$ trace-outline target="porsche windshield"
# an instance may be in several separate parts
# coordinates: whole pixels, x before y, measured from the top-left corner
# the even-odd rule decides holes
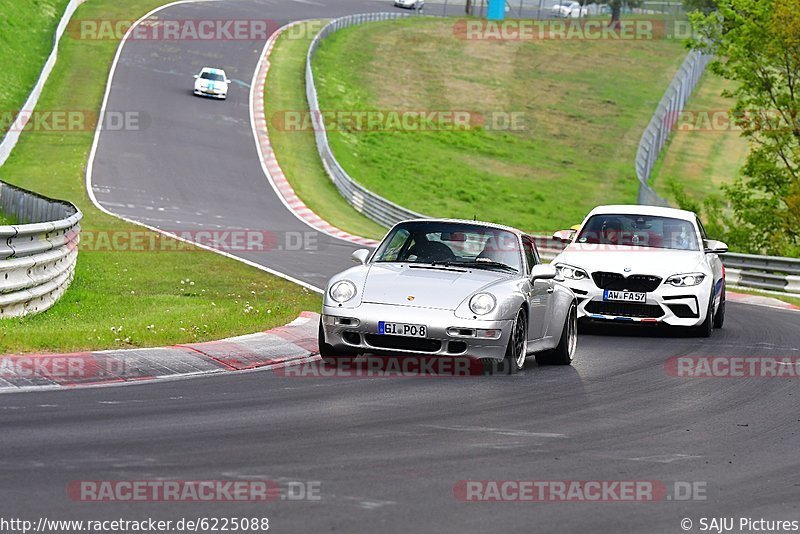
[[[584,226],[577,238],[575,243],[584,244],[621,245],[682,250],[700,250],[695,226],[690,221],[672,218],[655,216],[646,216],[634,214],[603,214],[592,216]]]
[[[376,255],[376,262],[432,263],[448,265],[471,266],[479,268],[495,268],[520,272],[522,264],[519,242],[516,235],[504,230],[465,223],[433,222],[424,221],[403,223],[395,227],[383,242]]]

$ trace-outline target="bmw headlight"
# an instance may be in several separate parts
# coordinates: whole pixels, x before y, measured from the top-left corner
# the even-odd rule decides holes
[[[348,301],[354,297],[356,293],[356,287],[352,282],[345,280],[334,283],[330,288],[329,293],[330,297],[335,301],[339,303],[343,303]]]
[[[471,311],[477,315],[484,315],[489,313],[496,307],[496,300],[493,295],[486,293],[477,293],[469,300],[469,307]]]
[[[669,277],[665,282],[677,287],[687,287],[699,285],[704,279],[706,275],[702,273],[689,273],[685,274],[677,274]]]
[[[564,264],[555,265],[557,273],[557,278],[563,279],[576,280],[583,280],[588,278],[588,275],[585,270],[570,265]]]

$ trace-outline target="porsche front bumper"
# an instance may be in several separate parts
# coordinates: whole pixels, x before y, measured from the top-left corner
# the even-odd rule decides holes
[[[473,319],[463,319],[456,317],[452,310],[444,310],[406,306],[363,303],[356,308],[323,307],[322,322],[326,343],[331,344],[336,351],[366,353],[398,353],[433,356],[451,356],[503,360],[511,330],[511,320],[492,321]],[[426,338],[385,335],[379,333],[379,321],[423,325],[427,327]]]

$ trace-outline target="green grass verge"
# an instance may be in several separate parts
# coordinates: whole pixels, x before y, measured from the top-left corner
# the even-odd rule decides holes
[[[417,18],[342,29],[324,41],[314,62],[322,111],[411,110],[464,110],[487,117],[504,112],[522,113],[525,129],[470,129],[466,131],[336,131],[329,134],[333,150],[342,165],[359,183],[402,205],[430,215],[485,219],[509,224],[531,231],[547,231],[576,225],[595,204],[636,202],[637,186],[633,166],[637,143],[657,104],[686,53],[681,43],[673,40],[599,41],[470,41],[455,37],[452,20]]]
[[[264,107],[272,147],[284,173],[297,194],[312,211],[335,226],[364,237],[379,238],[385,234],[385,229],[354,210],[340,194],[324,170],[318,154],[313,130],[292,130],[284,127],[286,113],[307,113],[308,109],[305,90],[305,60],[309,45],[317,31],[307,31],[311,28],[320,29],[319,21],[304,23],[305,28],[299,31],[287,32],[280,36],[271,54],[269,71],[265,89]]]
[[[205,251],[145,253],[81,250],[73,286],[54,307],[44,314],[0,321],[0,353],[42,351],[60,351],[161,345],[214,339],[262,330],[291,321],[300,311],[319,309],[320,297],[295,285],[229,259]],[[138,231],[142,229],[99,212],[89,201],[84,188],[84,171],[94,132],[58,132],[29,131],[24,133],[7,163],[0,170],[0,178],[51,197],[67,199],[77,204],[86,216],[82,224],[85,232]],[[108,40],[78,40],[66,35],[61,43],[58,62],[38,105],[43,109],[86,110],[99,109],[117,42]],[[140,16],[154,7],[163,4],[164,0],[134,0],[122,3],[115,0],[95,0],[80,7],[76,18],[127,19]]]
[[[715,126],[711,119],[731,109],[735,101],[721,96],[722,90],[731,88],[731,83],[709,72],[705,74],[686,106],[685,111],[662,154],[652,173],[651,184],[661,196],[674,203],[671,182],[682,188],[688,197],[701,202],[709,196],[720,196],[720,186],[730,182],[737,177],[749,151],[747,140],[734,128]]]
[[[0,139],[6,133],[12,121],[13,114],[21,108],[37,80],[41,70],[52,48],[54,33],[69,0],[0,0],[0,63],[3,67],[3,87],[0,93]]]

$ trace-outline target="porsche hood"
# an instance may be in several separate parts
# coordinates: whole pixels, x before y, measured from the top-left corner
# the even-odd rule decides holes
[[[422,264],[413,265],[407,264],[372,264],[366,277],[361,302],[453,310],[470,295],[510,276],[506,273],[490,270],[455,267],[432,266]]]

